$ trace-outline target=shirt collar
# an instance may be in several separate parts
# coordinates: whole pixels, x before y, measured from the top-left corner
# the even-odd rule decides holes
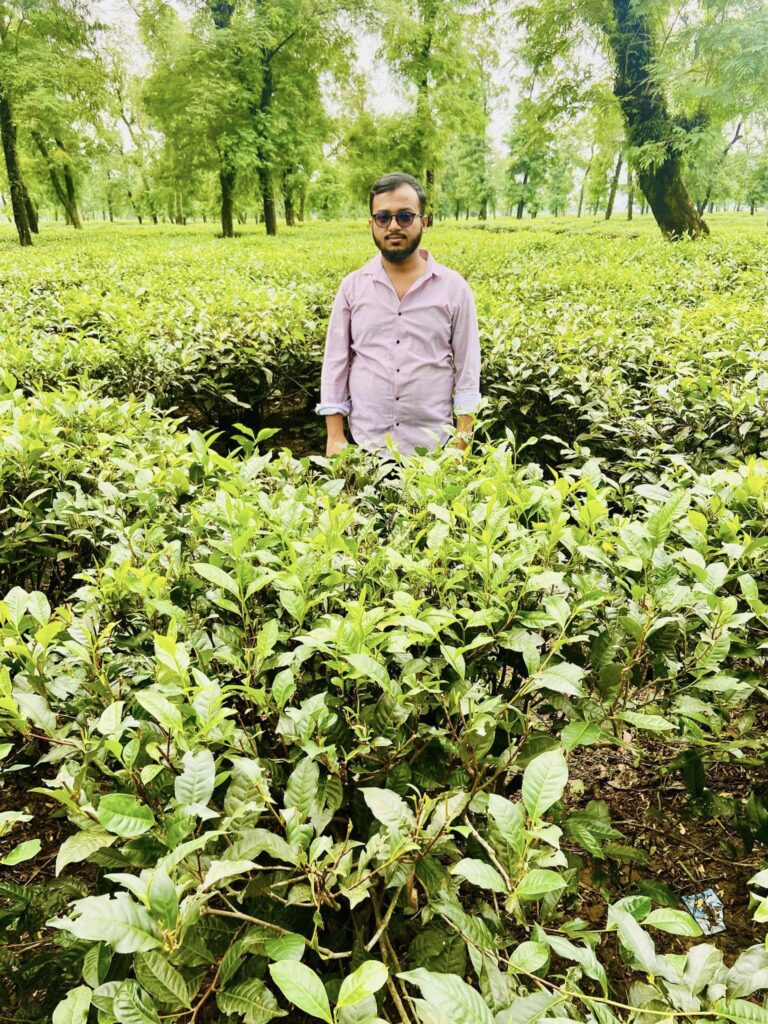
[[[377,252],[373,258],[363,267],[363,273],[376,279],[389,284],[389,277],[383,265],[383,258],[380,252]],[[428,250],[420,248],[419,253],[426,261],[427,266],[424,274],[421,279],[424,280],[432,276],[440,276],[440,266],[434,259]]]

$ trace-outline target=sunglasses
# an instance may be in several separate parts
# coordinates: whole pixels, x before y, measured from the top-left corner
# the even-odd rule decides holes
[[[387,211],[382,211],[372,214],[372,220],[381,228],[385,228],[389,226],[393,217],[394,217],[400,227],[405,228],[410,227],[419,214],[409,210],[401,210],[394,214]]]

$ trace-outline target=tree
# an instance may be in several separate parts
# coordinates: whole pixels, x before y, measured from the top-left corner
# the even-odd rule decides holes
[[[169,55],[157,61],[146,92],[147,104],[168,145],[178,153],[184,165],[217,170],[220,186],[222,235],[229,238],[234,234],[234,202],[238,179],[255,173],[261,194],[266,232],[277,233],[276,182],[282,169],[286,133],[323,135],[325,119],[317,120],[320,73],[337,70],[349,51],[333,7],[321,9],[298,0],[208,0],[197,3],[197,15],[186,28],[167,5],[154,0],[144,15],[145,36],[157,55],[165,45]],[[168,46],[169,28],[175,37]]]
[[[415,94],[413,115],[403,127],[414,175],[424,182],[427,198],[426,213],[432,217],[435,208],[437,173],[448,139],[459,135],[463,125],[470,124],[479,116],[483,120],[483,80],[488,51],[487,40],[493,36],[490,26],[491,4],[486,0],[387,0],[382,4],[384,15],[382,52],[389,65],[403,84]]]
[[[678,31],[670,34],[656,61],[657,74],[667,83],[673,101],[676,122],[687,131],[689,179],[696,195],[698,212],[702,213],[708,206],[718,177],[731,152],[743,138],[744,127],[752,116],[768,108],[768,9],[762,0],[698,0],[697,6]]]
[[[654,64],[658,51],[657,37],[654,29],[651,11],[643,7],[643,0],[612,0],[612,18],[607,27],[607,36],[615,59],[614,91],[622,110],[626,126],[628,140],[635,154],[639,185],[663,234],[669,237],[685,235],[696,236],[709,231],[693,203],[684,182],[682,154],[662,85],[654,73]]]
[[[510,202],[516,206],[516,217],[521,220],[526,206],[535,214],[540,205],[540,196],[546,180],[551,147],[553,140],[547,101],[537,101],[529,94],[518,103],[511,133],[507,139],[510,152],[508,168],[509,178],[507,194]]]
[[[575,62],[584,49],[585,35],[603,46],[612,64],[612,89],[621,109],[632,159],[640,186],[663,233],[668,237],[704,234],[709,230],[696,211],[683,179],[685,131],[673,118],[657,64],[664,36],[674,31],[674,20],[668,16],[664,0],[555,0],[538,1],[521,6],[517,15],[519,22],[528,28],[528,46],[542,65],[555,54],[562,60],[568,51]]]
[[[64,207],[68,221],[76,227],[81,226],[77,201],[77,181],[79,162],[85,158],[97,132],[104,103],[104,70],[93,46],[98,27],[90,21],[87,5],[78,0],[39,0],[35,4],[18,1],[13,3],[0,3],[0,128],[16,224],[21,244],[28,245],[37,226],[37,216],[22,169],[20,151],[22,139],[29,140],[39,161],[44,180],[50,184],[54,198]]]

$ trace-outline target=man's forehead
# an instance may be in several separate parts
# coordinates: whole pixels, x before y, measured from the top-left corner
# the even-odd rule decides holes
[[[373,198],[372,208],[374,212],[385,209],[395,209],[410,208],[415,211],[419,210],[419,199],[415,190],[412,186],[405,184],[393,190],[388,192],[376,194]]]

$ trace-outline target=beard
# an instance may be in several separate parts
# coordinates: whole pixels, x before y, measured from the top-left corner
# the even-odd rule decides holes
[[[416,237],[410,242],[400,248],[393,249],[387,247],[385,242],[380,242],[375,233],[372,230],[372,237],[383,258],[392,263],[400,263],[404,262],[419,248],[423,233],[423,228]]]

